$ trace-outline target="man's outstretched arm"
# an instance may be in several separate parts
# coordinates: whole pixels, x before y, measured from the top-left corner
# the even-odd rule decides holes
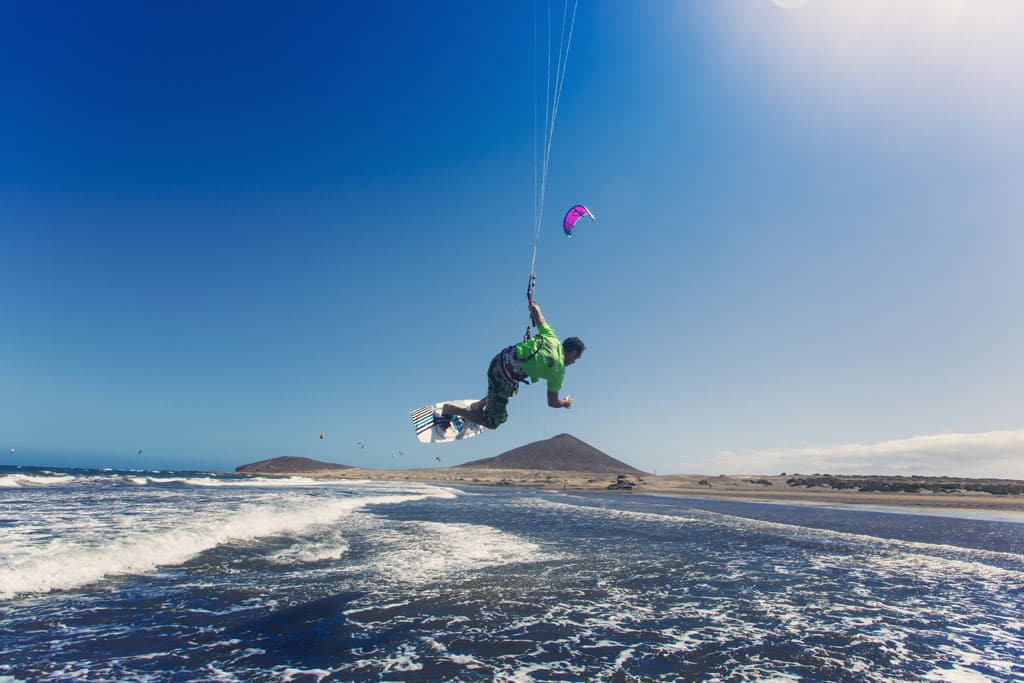
[[[532,320],[535,326],[539,327],[542,325],[546,324],[546,322],[539,306],[536,302],[530,301],[528,305],[531,317]]]

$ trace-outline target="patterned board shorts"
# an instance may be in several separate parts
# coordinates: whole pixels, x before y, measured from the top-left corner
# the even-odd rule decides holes
[[[508,400],[517,394],[518,382],[512,381],[506,378],[501,369],[501,353],[499,352],[491,362],[487,373],[488,383],[487,401],[484,410],[484,426],[493,429],[504,423],[508,418],[507,407]]]

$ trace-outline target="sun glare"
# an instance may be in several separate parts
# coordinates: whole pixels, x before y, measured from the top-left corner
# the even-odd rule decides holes
[[[1018,68],[1024,61],[1024,3],[991,0],[860,0],[851,3],[820,0],[772,0],[764,3],[724,2],[715,6],[721,20],[722,45],[737,58],[775,77],[786,92],[826,98],[854,106],[882,99],[926,106],[949,101],[951,93],[957,93],[956,107],[973,110],[981,120],[1003,117],[1007,123],[1024,113],[1024,92]],[[800,11],[777,12],[777,8]]]

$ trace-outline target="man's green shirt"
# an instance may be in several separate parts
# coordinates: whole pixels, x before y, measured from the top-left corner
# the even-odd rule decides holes
[[[565,372],[564,351],[559,339],[550,325],[544,324],[539,327],[537,335],[516,345],[516,352],[523,370],[529,377],[532,383],[542,378],[546,380],[548,391],[558,393],[561,389],[563,384]]]

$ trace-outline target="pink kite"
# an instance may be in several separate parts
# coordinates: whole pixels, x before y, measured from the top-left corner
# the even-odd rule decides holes
[[[569,209],[563,220],[563,230],[567,236],[572,237],[573,230],[577,222],[584,216],[588,216],[593,220],[597,220],[592,212],[586,207],[582,205],[576,205]]]

